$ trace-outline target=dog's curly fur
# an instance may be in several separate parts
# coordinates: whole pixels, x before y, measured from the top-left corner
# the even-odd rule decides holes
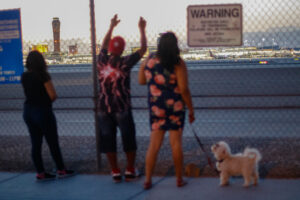
[[[240,153],[233,155],[229,146],[226,142],[221,141],[211,146],[211,150],[217,160],[216,166],[220,174],[220,185],[223,186],[228,185],[230,176],[235,176],[242,175],[244,179],[244,185],[242,186],[248,187],[251,183],[253,179],[253,185],[257,185],[259,177],[258,168],[258,163],[262,157],[258,150],[253,148],[246,148],[243,153]]]

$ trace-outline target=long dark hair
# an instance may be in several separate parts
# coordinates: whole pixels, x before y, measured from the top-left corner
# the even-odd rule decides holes
[[[169,70],[173,70],[174,66],[174,65],[179,64],[180,60],[180,51],[177,43],[177,39],[174,33],[172,32],[167,32],[163,34],[162,34],[158,42],[158,47],[157,56],[160,60],[160,62],[163,66]]]
[[[43,56],[40,52],[36,51],[31,51],[28,55],[26,60],[26,64],[25,67],[26,67],[28,71],[36,73],[43,82],[51,79],[49,74],[47,71],[47,65]]]

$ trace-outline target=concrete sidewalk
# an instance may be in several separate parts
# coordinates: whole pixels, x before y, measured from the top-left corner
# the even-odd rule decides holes
[[[261,179],[259,185],[255,187],[242,188],[243,181],[240,177],[231,179],[231,185],[226,187],[219,187],[219,182],[218,178],[186,178],[188,185],[182,188],[177,188],[175,184],[175,177],[154,177],[153,181],[154,185],[152,189],[147,191],[143,190],[142,186],[143,182],[143,177],[139,180],[130,183],[124,182],[117,184],[113,183],[109,175],[91,175],[81,174],[68,178],[45,182],[35,182],[35,173],[18,173],[0,172],[0,200],[95,200],[141,200],[145,199],[156,200],[164,199],[175,200],[191,200],[195,199],[210,200],[269,200],[295,200],[300,199],[300,179]]]

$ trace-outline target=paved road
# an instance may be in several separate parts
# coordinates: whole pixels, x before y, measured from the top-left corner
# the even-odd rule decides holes
[[[244,61],[237,63],[233,62],[229,63],[225,62],[221,63],[197,62],[188,63],[189,75],[189,82],[191,90],[193,96],[210,97],[218,96],[251,95],[257,96],[262,95],[285,95],[300,94],[300,61],[296,62],[279,62],[263,65]],[[50,72],[54,81],[58,93],[61,98],[76,97],[80,98],[91,97],[93,94],[91,65],[77,66],[56,66],[50,67]],[[12,84],[10,85],[0,85],[0,99],[7,98],[23,98],[23,92],[20,85]],[[147,91],[145,86],[141,86],[137,84],[137,70],[138,66],[135,66],[131,74],[131,88],[133,97],[138,96],[147,96]],[[1,102],[0,108],[5,108],[7,102]],[[9,102],[10,105],[15,102]]]
[[[296,137],[300,129],[300,78],[300,62],[289,59],[274,59],[269,61],[269,65],[261,65],[256,61],[243,60],[237,62],[221,61],[205,62],[188,62],[190,86],[197,117],[196,126],[200,129],[200,133],[216,136],[220,135],[261,136],[277,136]],[[60,133],[64,135],[94,135],[94,116],[92,110],[94,104],[92,99],[93,93],[91,65],[51,66],[50,70],[59,98],[54,105],[56,112]],[[22,135],[27,134],[22,118],[23,94],[21,85],[0,85],[0,116],[1,126],[0,135]],[[134,66],[131,76],[132,103],[134,108],[134,114],[138,134],[145,135],[149,132],[146,96],[147,92],[146,86],[137,85],[137,74],[138,66]]]
[[[197,110],[195,126],[200,136],[208,136],[215,137],[221,136],[256,137],[300,137],[300,109],[281,109],[277,110]],[[58,125],[60,135],[71,136],[95,136],[94,121],[94,115],[92,111],[56,111],[56,114]],[[6,112],[0,112],[1,126],[0,135],[28,135],[27,130],[22,118],[22,113],[19,111],[8,111]],[[133,111],[138,136],[146,136],[150,133],[148,118],[148,112],[145,110],[135,110]],[[192,136],[188,126],[186,126],[185,136]]]
[[[281,175],[287,177],[299,177],[299,159],[300,107],[300,62],[283,62],[269,65],[260,65],[253,63],[215,63],[211,64],[207,63],[189,64],[189,77],[191,90],[196,111],[196,120],[194,127],[208,150],[211,143],[218,139],[226,139],[239,152],[247,145],[259,147],[264,156],[262,170],[263,174]],[[93,94],[91,66],[69,66],[61,67],[50,67],[50,72],[52,76],[60,98],[54,104],[58,125],[59,132],[61,139],[67,162],[79,170],[87,172],[93,172],[96,161],[94,119],[92,94]],[[23,91],[20,85],[0,85],[0,133],[2,144],[0,156],[5,164],[0,165],[12,169],[16,166],[21,166],[21,169],[32,169],[30,158],[30,143],[25,125],[22,118]],[[140,155],[144,155],[147,147],[150,132],[149,128],[145,86],[137,85],[137,72],[136,67],[132,73],[132,87],[134,114],[140,150]],[[193,137],[190,127],[186,126],[184,134],[184,149],[187,162],[196,162],[203,167],[207,164],[202,152]],[[161,151],[161,156],[159,160],[159,169],[163,172],[172,167],[172,161],[163,162],[171,158],[169,149],[166,145]],[[138,163],[142,165],[144,161],[144,157],[138,157]],[[47,163],[52,163],[51,158],[47,157]],[[207,175],[211,172],[202,172]],[[92,169],[86,168],[92,165]]]

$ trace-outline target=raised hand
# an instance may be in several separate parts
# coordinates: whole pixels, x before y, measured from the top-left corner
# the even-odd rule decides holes
[[[113,18],[111,20],[111,26],[110,24],[111,28],[115,28],[113,27],[117,26],[117,24],[121,21],[118,19],[118,15],[116,13]]]
[[[144,30],[146,26],[146,20],[142,17],[140,17],[138,25],[140,29]]]

